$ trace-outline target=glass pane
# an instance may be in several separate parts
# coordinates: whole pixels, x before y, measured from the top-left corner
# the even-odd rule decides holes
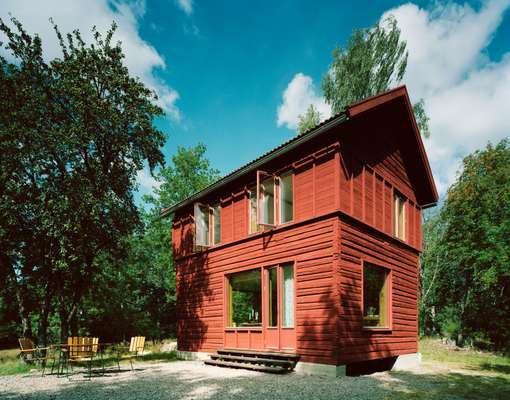
[[[281,208],[280,206],[281,219],[281,223],[289,222],[293,220],[293,195],[292,178],[292,174],[288,174],[280,178],[280,200]]]
[[[283,284],[282,292],[283,294],[283,304],[282,327],[294,327],[294,269],[292,264],[282,266]]]
[[[214,230],[214,244],[220,244],[221,240],[221,220],[220,209],[221,211],[220,205],[216,205],[213,209]]]
[[[197,208],[196,222],[195,220],[196,226],[196,233],[195,231],[196,239],[196,244],[199,245],[205,246],[209,245],[209,207],[199,206]]]
[[[254,233],[258,231],[257,214],[257,206],[256,193],[256,189],[255,187],[250,190],[250,205],[249,209],[250,225],[250,233]]]
[[[363,299],[363,324],[367,327],[387,327],[388,323],[388,301],[387,280],[388,270],[384,268],[376,266],[367,262],[364,266]]]
[[[270,225],[274,225],[274,180],[275,179],[271,178],[264,181],[260,186],[260,215],[259,215],[261,223]]]
[[[233,274],[228,277],[229,283],[229,319],[229,326],[236,327],[246,327],[261,326],[261,274],[259,269]]]
[[[273,268],[268,270],[268,326],[273,327],[278,326],[278,295],[277,276],[278,268]]]
[[[404,200],[401,198],[399,198],[399,238],[403,240],[404,240]]]

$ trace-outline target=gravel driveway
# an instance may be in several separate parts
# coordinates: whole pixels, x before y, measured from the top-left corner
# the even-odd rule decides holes
[[[16,399],[68,399],[77,400],[126,399],[130,400],[149,399],[288,399],[296,400],[303,399],[364,399],[391,398],[398,388],[399,379],[394,374],[378,373],[370,376],[351,378],[330,378],[313,376],[304,376],[293,373],[285,375],[273,375],[250,371],[229,369],[204,365],[196,361],[180,361],[162,364],[139,364],[133,373],[126,367],[119,372],[112,370],[101,376],[93,377],[89,382],[83,374],[76,373],[69,378],[48,375],[44,377],[34,374],[0,377],[0,396],[1,400]]]

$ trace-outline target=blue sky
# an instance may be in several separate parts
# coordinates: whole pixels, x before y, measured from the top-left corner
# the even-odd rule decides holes
[[[164,152],[168,161],[178,146],[192,146],[199,142],[206,143],[211,164],[224,174],[293,136],[297,116],[312,102],[326,118],[330,108],[324,103],[320,87],[321,77],[327,70],[334,46],[345,44],[353,29],[370,26],[390,13],[396,16],[410,53],[406,80],[413,100],[425,99],[426,109],[431,119],[431,139],[425,142],[440,192],[444,193],[446,188],[454,179],[462,157],[491,140],[496,141],[510,135],[510,122],[505,114],[510,94],[510,19],[509,0],[480,1],[463,3],[432,1],[406,2],[384,1],[277,1],[223,1],[178,0],[110,1],[104,0],[31,2],[23,0],[4,0],[0,6],[0,16],[5,19],[9,12],[20,19],[30,31],[41,34],[48,59],[59,54],[48,19],[51,15],[64,31],[77,28],[86,33],[93,24],[104,31],[114,18],[119,25],[118,38],[123,42],[128,68],[161,95],[161,104],[168,116],[156,123],[169,136]],[[139,173],[140,191],[146,194],[154,182],[145,170]]]

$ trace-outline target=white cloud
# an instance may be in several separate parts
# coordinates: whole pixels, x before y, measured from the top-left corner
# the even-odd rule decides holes
[[[388,11],[382,18],[391,13],[395,16],[402,31],[401,36],[407,43],[409,57],[405,80],[413,100],[425,99],[427,112],[430,118],[431,137],[425,143],[439,191],[442,195],[455,178],[463,157],[474,150],[484,147],[489,140],[495,142],[510,135],[510,120],[508,116],[508,102],[510,98],[510,47],[499,62],[489,60],[485,52],[501,22],[505,11],[510,5],[508,0],[486,1],[477,11],[467,4],[460,5],[449,2],[444,4],[438,3],[429,11],[412,4],[406,4]]]
[[[297,73],[289,83],[283,94],[282,102],[278,108],[277,113],[277,126],[285,126],[290,129],[296,129],[298,124],[298,117],[305,113],[310,104],[314,105],[321,115],[322,119],[328,118],[331,114],[331,109],[322,96],[317,94],[312,78],[301,73]]]
[[[484,2],[477,10],[466,4],[460,5],[452,2],[436,3],[429,9],[419,8],[416,4],[408,3],[388,11],[380,19],[384,20],[390,13],[395,16],[401,31],[401,36],[407,43],[409,55],[405,81],[413,101],[424,98],[426,111],[430,119],[431,138],[425,144],[438,189],[442,196],[454,181],[464,156],[485,146],[489,140],[495,142],[510,136],[510,119],[508,115],[510,96],[510,47],[498,62],[491,61],[486,54],[486,50],[501,23],[504,13],[510,5],[510,0],[492,0]],[[299,115],[303,113],[311,102],[323,111],[327,107],[321,95],[317,94],[311,78],[299,73],[291,81],[283,94],[283,101],[278,110],[278,126],[285,125],[291,129],[295,129]]]
[[[147,194],[152,192],[154,188],[160,188],[161,183],[156,180],[151,174],[149,169],[146,164],[143,169],[137,172],[137,182],[139,186],[138,191],[142,194]]]
[[[180,8],[188,15],[191,15],[193,12],[193,0],[177,0],[177,3]]]
[[[139,77],[145,84],[156,92],[159,98],[158,103],[172,118],[179,120],[180,112],[176,105],[179,94],[156,76],[157,69],[162,69],[166,67],[165,61],[155,48],[141,38],[139,32],[139,21],[145,13],[145,1],[128,2],[101,0],[77,1],[47,0],[39,2],[27,0],[3,0],[0,16],[7,23],[10,18],[9,13],[21,21],[28,33],[38,33],[42,39],[45,58],[49,59],[60,56],[61,52],[52,26],[48,20],[51,16],[63,34],[79,29],[86,42],[92,42],[92,36],[90,29],[95,25],[100,32],[105,33],[115,19],[118,26],[114,39],[122,42],[122,47],[126,56],[125,62],[131,74]]]

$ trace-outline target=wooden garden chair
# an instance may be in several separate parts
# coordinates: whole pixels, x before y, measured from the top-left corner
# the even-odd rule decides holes
[[[135,359],[142,355],[143,355],[145,342],[145,336],[136,336],[131,338],[129,347],[126,346],[122,347],[118,347],[118,355],[117,359],[118,365],[120,371],[120,366],[119,359],[129,359],[132,372],[133,370],[133,359]]]
[[[89,379],[92,372],[92,364],[98,353],[99,347],[99,339],[96,337],[68,337],[66,361],[66,367],[70,364],[72,369],[72,363],[85,363],[88,365]],[[102,365],[103,372],[104,374],[104,365]],[[68,371],[67,367],[67,375],[69,375]]]
[[[53,373],[53,369],[55,365],[55,357],[49,354],[50,347],[39,347],[35,346],[33,341],[28,338],[19,338],[20,352],[20,357],[24,362],[28,364],[33,362],[36,363],[41,363],[42,367],[42,375],[44,376],[47,360],[53,360],[52,366],[51,373]]]

